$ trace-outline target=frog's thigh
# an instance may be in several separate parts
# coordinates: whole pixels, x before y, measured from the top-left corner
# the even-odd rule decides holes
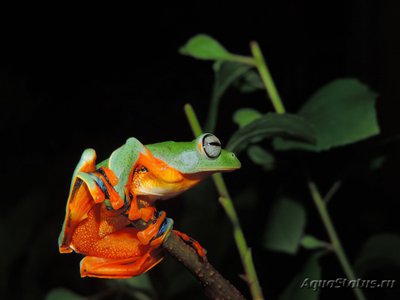
[[[97,257],[93,256],[87,256],[81,260],[80,268],[81,276],[83,277],[90,276],[88,277],[109,278],[127,278],[137,276],[144,273],[159,263],[163,258],[160,251],[156,250],[148,250],[141,256],[135,256],[127,258],[122,258],[118,259]]]
[[[149,255],[138,258],[118,259],[111,259],[88,256],[84,258],[81,262],[81,277],[85,277],[87,276],[91,277],[106,278],[128,278],[140,275],[144,273],[153,267],[161,261],[164,258],[162,257],[155,258]]]
[[[161,261],[163,257],[160,250],[147,246],[142,245],[137,238],[137,230],[134,228],[125,228],[116,232],[109,234],[94,244],[89,256],[85,257],[81,262],[81,277],[88,276],[106,278],[125,278],[139,275],[150,269]]]
[[[82,220],[86,218],[87,214],[93,205],[93,202],[90,191],[84,181],[76,176],[78,174],[84,172],[90,172],[95,170],[96,152],[92,149],[86,149],[83,153],[81,158],[74,172],[69,195],[67,202],[65,219],[63,225],[62,231],[59,237],[59,248],[61,253],[71,252],[70,244],[73,233],[76,227]]]

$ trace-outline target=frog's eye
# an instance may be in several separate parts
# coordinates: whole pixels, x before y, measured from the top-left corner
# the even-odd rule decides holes
[[[201,140],[202,145],[202,149],[207,158],[214,159],[218,157],[221,153],[221,144],[218,138],[212,134],[204,134],[202,139]]]

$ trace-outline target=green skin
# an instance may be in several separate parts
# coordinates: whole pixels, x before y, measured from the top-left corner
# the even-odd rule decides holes
[[[169,141],[146,145],[147,149],[157,158],[161,160],[171,167],[183,174],[187,174],[210,173],[228,171],[238,169],[241,165],[234,153],[222,149],[220,154],[217,158],[213,159],[208,158],[199,146],[204,135],[202,135],[190,142],[177,142]],[[129,138],[123,146],[114,151],[109,159],[100,163],[97,167],[105,166],[112,170],[119,179],[119,183],[114,187],[121,197],[124,198],[124,187],[130,173],[132,166],[134,166],[140,154],[146,151],[142,143],[135,138]]]
[[[96,165],[97,169],[103,166],[112,170],[118,179],[118,183],[114,188],[123,200],[125,196],[125,186],[130,174],[132,168],[139,158],[140,154],[145,152],[147,148],[154,156],[164,162],[169,166],[177,170],[182,174],[194,174],[203,175],[219,172],[234,170],[240,168],[241,165],[234,153],[222,149],[220,155],[215,158],[208,158],[201,145],[205,133],[190,142],[176,142],[170,141],[146,145],[145,148],[141,142],[135,138],[129,138],[124,145],[113,152],[109,159],[107,159]],[[86,149],[83,153],[81,158],[73,174],[70,190],[70,196],[78,177],[89,187],[94,187],[96,183],[91,174],[80,171],[84,164],[94,159],[97,153],[92,149]],[[64,228],[66,224],[65,221],[59,239],[60,245],[64,236]],[[70,201],[72,200],[68,198],[67,207],[67,212]]]

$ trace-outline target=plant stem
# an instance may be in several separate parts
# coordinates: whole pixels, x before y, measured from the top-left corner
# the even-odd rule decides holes
[[[193,133],[195,137],[196,137],[202,134],[203,133],[199,122],[195,113],[192,106],[189,104],[185,104],[184,106],[184,110],[187,118],[191,127]]]
[[[325,204],[321,195],[316,185],[313,181],[308,181],[308,185],[311,195],[318,210],[323,223],[325,227],[331,242],[333,250],[335,253],[342,267],[342,268],[348,279],[353,280],[357,280],[354,272],[345,253],[335,229]],[[357,299],[361,300],[365,300],[365,297],[361,289],[355,288],[353,290]]]
[[[308,184],[311,194],[328,234],[334,251],[347,277],[351,280],[356,280],[355,275],[345,253],[330,217],[326,207],[326,204],[321,196],[315,183],[309,180]],[[252,53],[256,63],[256,66],[259,72],[276,112],[279,113],[285,113],[285,108],[266,64],[261,51],[257,42],[253,41],[250,45]],[[361,289],[355,288],[353,290],[357,299],[360,300],[365,300],[365,297]],[[329,200],[340,186],[340,183],[335,185],[333,190],[328,193],[327,200]]]
[[[212,175],[214,183],[220,196],[219,200],[231,222],[233,226],[234,237],[241,259],[245,271],[247,282],[249,286],[252,297],[255,300],[260,300],[264,299],[255,268],[250,249],[248,248],[246,240],[242,230],[240,224],[237,214],[225,183],[222,174],[218,173]],[[186,104],[184,107],[185,112],[193,132],[196,137],[202,134],[202,130],[191,104]]]
[[[336,181],[328,191],[326,195],[323,198],[326,205],[327,205],[339,189],[341,187],[342,183],[339,179],[338,181]]]
[[[278,92],[276,88],[272,77],[270,73],[261,51],[259,46],[257,42],[253,41],[250,44],[251,51],[255,61],[255,64],[268,93],[273,105],[276,112],[279,113],[285,113],[285,109],[282,101]]]

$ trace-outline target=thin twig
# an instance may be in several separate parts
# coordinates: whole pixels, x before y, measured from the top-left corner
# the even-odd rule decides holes
[[[342,268],[348,279],[352,280],[356,280],[356,277],[343,248],[334,226],[322,197],[314,181],[309,181],[308,184],[311,196],[318,210],[323,223],[330,239],[332,247],[342,267]],[[366,299],[361,289],[355,288],[353,291],[357,299],[362,300]]]
[[[328,191],[323,199],[326,205],[327,205],[339,189],[342,185],[342,183],[339,179],[338,181],[336,181]]]
[[[285,108],[279,94],[269,70],[266,63],[260,48],[257,42],[253,41],[250,46],[256,66],[263,82],[266,88],[268,94],[276,112],[279,113],[285,113]]]
[[[239,252],[245,273],[246,281],[249,287],[253,300],[260,300],[264,299],[255,268],[251,252],[248,246],[243,232],[241,228],[239,220],[231,198],[221,173],[217,173],[212,175],[213,180],[220,196],[220,202],[224,209],[232,224],[233,228],[235,242]],[[195,136],[199,136],[203,133],[195,113],[191,105],[187,103],[184,107],[185,112],[191,127]]]

